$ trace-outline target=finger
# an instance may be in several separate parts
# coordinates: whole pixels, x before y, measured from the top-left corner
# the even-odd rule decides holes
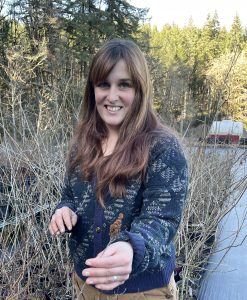
[[[116,275],[126,275],[130,273],[131,269],[125,266],[125,267],[107,268],[89,268],[85,269],[82,271],[82,275],[86,277],[111,277]]]
[[[54,235],[55,233],[52,227],[51,222],[48,227],[49,231],[51,235]]]
[[[107,256],[102,257],[98,257],[86,260],[86,265],[97,268],[112,268],[122,266],[124,266],[129,263],[126,258],[119,255],[112,255],[112,256],[105,257]]]
[[[70,230],[72,229],[72,211],[71,211],[68,209],[62,211],[62,216],[64,223],[69,231]]]
[[[60,211],[58,211],[60,210],[56,211],[52,218],[54,218],[54,222],[55,222],[57,227],[59,231],[59,232],[64,233],[65,231],[64,221],[62,215]],[[55,228],[55,225],[54,226]]]
[[[93,277],[87,278],[86,283],[89,284],[94,284],[92,285],[101,284],[111,284],[118,283],[118,285],[123,283],[130,277],[127,275],[123,276],[117,275],[119,276],[102,277]]]
[[[116,253],[116,249],[112,247],[106,247],[104,250],[99,253],[98,254],[96,257],[96,258],[99,257],[105,257],[114,255]]]
[[[53,235],[58,234],[60,233],[59,228],[58,228],[56,223],[55,218],[52,217],[52,219],[50,223],[48,228],[49,228],[50,233]]]
[[[105,284],[98,284],[94,286],[98,289],[108,291],[106,290],[111,290],[117,287],[122,283],[119,282],[113,282],[115,283]]]
[[[72,226],[75,226],[77,222],[78,218],[76,214],[77,213],[72,212],[72,216],[71,220],[72,222]]]

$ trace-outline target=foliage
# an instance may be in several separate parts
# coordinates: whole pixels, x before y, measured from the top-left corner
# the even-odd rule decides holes
[[[73,74],[78,73],[78,67],[73,57],[69,58],[66,53],[61,53],[60,57],[60,61],[50,56],[46,40],[44,40],[37,44],[35,53],[28,51],[25,41],[21,44],[10,49],[6,52],[7,65],[2,65],[2,69],[7,79],[5,83],[7,88],[1,100],[1,123],[2,139],[6,134],[6,130],[16,141],[25,138],[30,139],[30,134],[46,131],[50,131],[55,126],[63,126],[57,122],[67,122],[69,119],[71,125],[76,118],[76,111],[73,106],[78,106],[81,101],[82,93],[83,79]],[[60,113],[63,115],[63,120],[55,118]],[[62,63],[66,61],[65,68],[61,67]],[[63,136],[62,128],[60,133]]]
[[[48,130],[52,128],[50,116],[56,116],[57,112],[62,110],[65,120],[70,119],[73,124],[82,98],[84,80],[91,58],[101,43],[112,37],[130,37],[134,32],[138,32],[139,20],[145,18],[146,10],[137,8],[122,0],[114,1],[79,0],[71,1],[58,1],[54,0],[40,1],[15,0],[4,3],[6,12],[5,16],[0,12],[0,47],[0,72],[0,91],[2,124],[0,128],[1,138],[5,135],[3,128],[7,128],[13,137],[18,139],[23,135],[27,134],[26,128],[32,128],[33,132]],[[24,124],[19,123],[24,120],[21,116],[25,110],[29,112]],[[72,107],[77,109],[73,112]]]
[[[49,114],[54,115],[54,111],[62,105],[66,112],[73,114],[71,107],[79,107],[81,100],[84,80],[92,56],[102,43],[112,37],[118,37],[131,38],[137,41],[145,53],[150,67],[154,89],[154,104],[156,109],[168,123],[184,132],[187,126],[196,126],[202,122],[210,123],[213,119],[227,116],[244,122],[246,127],[245,102],[246,98],[244,72],[231,72],[231,86],[216,72],[212,73],[218,60],[221,70],[232,69],[231,60],[222,57],[238,55],[242,57],[242,65],[246,65],[246,36],[238,16],[234,18],[231,30],[228,31],[220,26],[217,13],[208,16],[202,29],[195,27],[192,19],[185,27],[181,28],[176,25],[164,25],[160,31],[156,28],[146,24],[140,27],[140,21],[144,22],[147,10],[137,8],[123,0],[106,0],[102,1],[90,0],[59,1],[55,0],[43,1],[12,0],[8,3],[4,3],[6,9],[0,13],[0,75],[0,97],[8,121],[12,120],[13,106],[13,101],[30,110],[31,126],[36,130],[44,129]],[[21,95],[12,96],[17,92],[12,90],[9,60],[14,52],[19,58],[38,57],[44,47],[46,53],[42,65],[38,64],[34,69],[30,68],[25,77],[32,72],[32,77],[22,84]],[[232,99],[225,101],[226,93]],[[15,126],[12,121],[9,126]],[[20,64],[19,68],[25,73]],[[26,59],[26,68],[29,63]],[[218,89],[215,85],[216,80]]]
[[[211,92],[216,98],[220,90],[221,98],[217,100],[219,100],[217,109],[221,109],[220,110],[222,117],[235,120],[240,121],[244,123],[247,130],[247,89],[247,60],[246,56],[243,52],[239,53],[235,53],[231,52],[221,56],[213,61],[211,66],[208,70],[206,74],[211,87]]]
[[[228,32],[225,28],[221,28],[218,19],[217,13],[212,17],[209,15],[203,28],[196,28],[191,20],[187,26],[180,28],[175,25],[165,25],[159,32],[156,27],[151,28],[143,27],[144,31],[147,32],[150,38],[150,54],[159,61],[162,66],[164,77],[164,81],[163,96],[160,94],[159,103],[159,107],[164,108],[161,112],[162,116],[170,122],[180,123],[181,133],[185,129],[183,123],[189,124],[199,120],[209,123],[212,119],[225,117],[227,115],[235,120],[241,120],[246,124],[246,118],[239,116],[241,110],[244,116],[243,106],[243,102],[246,101],[245,84],[245,76],[244,72],[236,73],[231,72],[231,77],[232,83],[238,81],[238,90],[243,91],[237,93],[233,83],[226,88],[233,90],[227,92],[236,99],[231,101],[234,105],[222,106],[218,104],[223,101],[225,91],[222,87],[216,90],[214,84],[209,79],[208,75],[216,61],[225,56],[230,55],[230,56],[239,55],[242,57],[242,65],[247,58],[244,54],[246,51],[246,36],[237,15],[233,22],[231,30]],[[225,70],[233,68],[232,63],[238,62],[229,60],[220,61],[220,68]],[[219,84],[222,78],[215,78]],[[227,83],[222,81],[218,86],[223,85]]]

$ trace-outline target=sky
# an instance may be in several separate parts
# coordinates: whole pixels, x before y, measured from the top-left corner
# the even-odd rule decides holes
[[[230,29],[234,18],[237,14],[240,18],[243,28],[247,28],[247,0],[131,0],[130,3],[137,7],[145,7],[150,8],[148,16],[153,18],[150,20],[151,25],[157,25],[158,29],[161,29],[164,24],[172,24],[174,23],[181,27],[187,25],[190,17],[192,17],[194,25],[198,27],[202,27],[206,21],[208,13],[213,16],[216,10],[217,12],[221,27],[225,26],[228,31]]]

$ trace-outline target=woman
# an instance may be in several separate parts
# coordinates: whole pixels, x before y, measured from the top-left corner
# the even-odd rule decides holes
[[[49,228],[52,235],[64,233],[66,229],[71,230],[70,245],[70,252],[73,259],[75,270],[73,279],[78,299],[127,299],[178,299],[173,273],[175,266],[175,254],[173,240],[179,225],[187,189],[187,164],[180,146],[176,138],[158,119],[152,109],[152,88],[146,61],[143,54],[135,43],[128,40],[114,39],[105,44],[96,54],[91,65],[85,90],[84,99],[69,153],[64,186],[61,201],[57,206],[50,223]]]

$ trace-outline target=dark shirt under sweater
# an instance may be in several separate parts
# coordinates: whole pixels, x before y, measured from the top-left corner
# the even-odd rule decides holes
[[[81,172],[78,167],[70,176],[66,175],[61,200],[56,209],[66,206],[72,209],[78,216],[77,224],[73,229],[69,241],[70,253],[74,263],[75,271],[82,280],[87,280],[82,275],[82,270],[87,267],[84,261],[95,256],[111,243],[118,241],[126,241],[130,242],[134,250],[132,269],[129,279],[123,284],[111,291],[102,291],[107,294],[128,293],[134,293],[161,287],[167,286],[171,275],[175,268],[175,252],[173,240],[179,226],[188,186],[188,176],[187,163],[183,152],[176,138],[170,134],[165,137],[156,138],[151,149],[145,180],[135,179],[129,180],[126,189],[126,195],[122,198],[112,198],[108,192],[105,197],[105,210],[97,203],[95,192],[95,181],[82,181]],[[121,212],[124,216],[122,221],[121,232],[110,240],[110,225],[116,221]]]

